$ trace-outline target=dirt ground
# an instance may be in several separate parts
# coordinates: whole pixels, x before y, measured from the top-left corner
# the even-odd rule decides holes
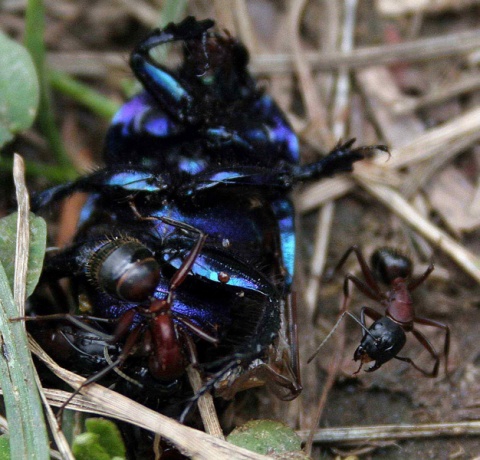
[[[405,252],[415,264],[415,274],[422,274],[432,260],[436,269],[413,295],[417,315],[447,324],[452,329],[448,379],[445,375],[443,355],[438,378],[427,379],[406,363],[393,360],[376,372],[353,375],[359,365],[351,360],[363,333],[352,319],[345,319],[345,348],[319,424],[323,428],[412,424],[457,423],[480,420],[480,257],[480,152],[478,144],[480,137],[480,6],[477,0],[440,0],[418,4],[407,0],[347,1],[191,1],[177,18],[191,13],[200,18],[211,17],[249,46],[253,71],[284,109],[303,140],[305,162],[330,149],[339,138],[356,137],[359,145],[388,144],[392,155],[380,154],[356,167],[354,175],[325,181],[296,190],[299,236],[296,282],[300,358],[304,391],[296,401],[282,404],[262,389],[239,398],[226,414],[235,425],[251,418],[272,417],[272,412],[296,429],[310,430],[332,361],[340,345],[341,329],[327,342],[310,365],[305,362],[335,323],[342,297],[343,275],[350,271],[361,276],[353,256],[334,278],[325,276],[353,243],[361,246],[368,257],[377,247],[390,246]],[[48,63],[118,102],[125,100],[124,83],[132,77],[126,61],[134,44],[168,14],[167,1],[76,1],[46,1]],[[375,443],[365,439],[352,446],[338,440],[314,444],[312,458],[359,457],[377,459],[480,459],[480,439],[470,427],[466,434]],[[99,161],[103,137],[109,123],[56,90],[53,94],[58,125],[67,150],[77,170],[86,171]],[[53,163],[39,128],[33,128],[6,150],[20,152],[29,160]],[[0,29],[21,40],[24,27],[24,2],[8,0],[0,12]],[[434,365],[426,350],[410,335],[403,356],[410,356],[423,369]],[[350,312],[358,316],[363,305],[382,311],[382,307],[353,288]],[[6,213],[12,206],[12,187],[4,171],[0,204]],[[444,334],[440,329],[421,327],[436,349],[442,351]],[[49,183],[45,178],[30,176],[30,189],[44,189]]]

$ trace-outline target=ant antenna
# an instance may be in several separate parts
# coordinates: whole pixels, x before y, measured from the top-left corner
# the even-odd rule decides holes
[[[360,325],[364,332],[374,339],[376,341],[375,337],[371,333],[361,322],[357,317],[348,311],[344,311],[340,316],[335,324],[328,334],[307,361],[307,365],[313,360],[320,350],[331,337],[340,324],[346,314],[347,314],[355,321]]]

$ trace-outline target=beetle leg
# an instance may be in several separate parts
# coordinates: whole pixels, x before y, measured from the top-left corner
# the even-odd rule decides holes
[[[381,145],[368,146],[351,149],[355,139],[351,139],[343,144],[339,142],[329,154],[317,162],[297,167],[294,171],[293,178],[294,182],[317,179],[330,176],[340,172],[348,172],[353,170],[353,163],[363,159],[370,153],[375,150],[380,150],[388,153],[388,147]]]
[[[168,111],[172,116],[182,122],[188,123],[193,121],[193,113],[194,99],[191,94],[188,82],[181,79],[171,71],[161,65],[151,57],[150,52],[153,48],[169,42],[196,39],[205,35],[207,30],[213,26],[214,22],[210,20],[197,21],[192,17],[188,17],[178,25],[171,23],[163,29],[157,29],[136,47],[131,55],[130,65],[136,75],[150,95],[154,97],[164,109]]]

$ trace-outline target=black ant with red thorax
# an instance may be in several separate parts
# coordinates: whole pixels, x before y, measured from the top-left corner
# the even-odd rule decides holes
[[[356,244],[347,250],[335,268],[334,272],[338,271],[344,264],[351,253],[355,253],[365,281],[349,273],[345,276],[343,288],[344,293],[341,320],[346,313],[352,316],[347,310],[351,295],[349,285],[351,281],[364,295],[379,303],[385,308],[385,312],[381,313],[369,307],[361,308],[360,323],[364,331],[361,342],[354,354],[354,361],[360,361],[360,366],[355,373],[356,375],[365,363],[376,361],[366,372],[371,372],[377,370],[385,363],[394,358],[408,363],[427,377],[434,378],[438,375],[440,360],[440,356],[426,337],[414,327],[418,324],[439,328],[445,330],[445,337],[443,353],[445,357],[445,372],[448,376],[447,368],[450,343],[450,331],[449,326],[434,320],[416,316],[411,293],[425,281],[434,269],[434,265],[430,264],[423,274],[417,277],[412,277],[413,269],[413,263],[408,257],[391,248],[383,247],[375,250],[371,257],[369,266],[360,248]],[[429,353],[434,360],[434,365],[431,371],[420,368],[411,358],[398,356],[406,342],[406,332],[411,332],[420,343]],[[309,360],[310,362],[329,337],[332,331]],[[365,316],[374,321],[369,328],[366,323]],[[389,287],[387,291],[382,291],[379,281]]]

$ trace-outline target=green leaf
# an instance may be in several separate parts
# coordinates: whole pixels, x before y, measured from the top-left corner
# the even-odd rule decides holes
[[[72,448],[72,452],[77,460],[111,460],[110,456],[101,445],[99,441],[100,436],[96,434],[92,433],[82,433],[75,438]]]
[[[9,436],[6,434],[0,436],[0,460],[10,460],[11,457],[10,452],[10,443]]]
[[[267,455],[278,454],[286,452],[296,452],[301,450],[301,439],[291,428],[280,422],[269,420],[253,420],[240,427],[236,428],[227,438],[229,442],[239,447],[242,447],[257,453]]]
[[[73,167],[69,158],[56,123],[53,107],[46,63],[46,53],[44,36],[46,19],[45,16],[45,6],[43,0],[28,0],[25,15],[25,24],[24,43],[30,54],[34,63],[38,77],[40,92],[40,99],[37,123],[40,129],[48,141],[50,151],[52,155],[60,165],[68,169],[72,169]]]
[[[50,458],[47,433],[40,397],[34,383],[35,378],[31,356],[29,352],[26,333],[23,322],[10,320],[17,317],[19,313],[14,302],[8,279],[0,261],[0,329],[2,337],[2,353],[0,353],[0,382],[3,392],[7,418],[10,428],[10,446],[13,458],[30,458],[38,460]]]
[[[42,269],[46,245],[46,223],[42,218],[30,213],[30,240],[29,257],[27,277],[27,296],[30,296],[38,282]],[[13,291],[16,240],[17,222],[17,212],[0,219],[0,259],[3,263],[10,287]]]
[[[34,64],[27,50],[21,45],[0,32],[0,147],[11,140],[15,134],[30,127],[34,120],[37,112],[39,101],[39,85]]]
[[[105,451],[112,457],[116,457],[125,458],[126,454],[126,450],[118,427],[112,421],[101,418],[90,418],[85,421],[87,432],[99,435],[99,442]]]

